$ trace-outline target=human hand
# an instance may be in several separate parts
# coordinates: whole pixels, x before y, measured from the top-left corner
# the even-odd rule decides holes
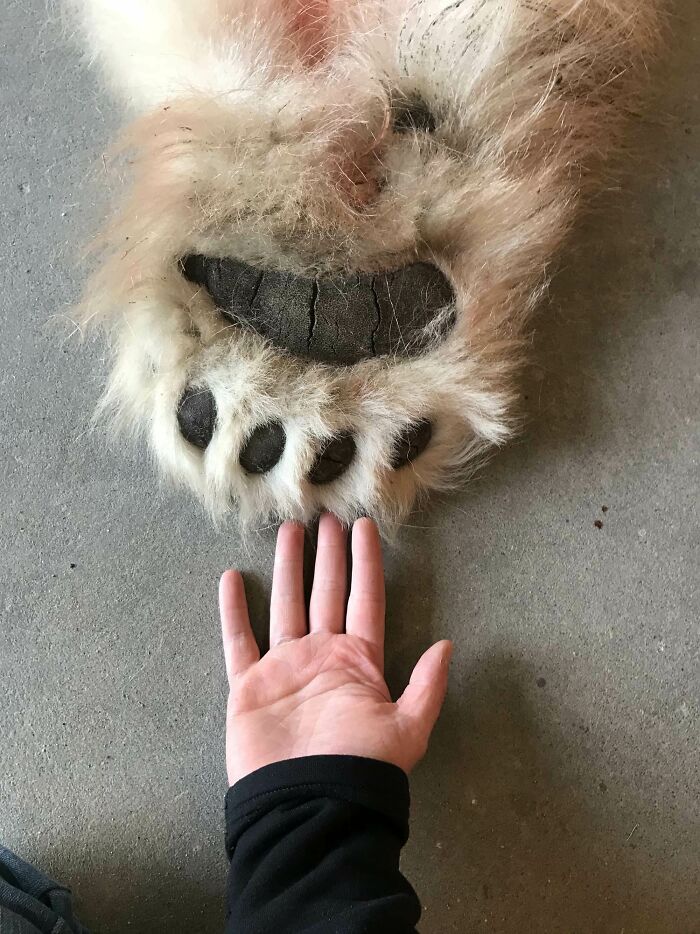
[[[307,621],[303,585],[303,527],[289,522],[281,526],[278,535],[273,576],[270,616],[270,650],[262,659],[249,622],[243,579],[238,571],[226,571],[220,581],[220,609],[226,667],[230,690],[226,726],[226,760],[230,785],[260,767],[282,760],[313,755],[353,755],[387,761],[409,772],[423,756],[445,696],[452,643],[445,641],[436,643],[422,655],[401,698],[393,703],[383,677],[385,594],[381,548],[376,525],[368,519],[357,520],[352,531],[352,582],[346,611],[346,532],[336,518],[325,514],[320,521],[313,587]]]

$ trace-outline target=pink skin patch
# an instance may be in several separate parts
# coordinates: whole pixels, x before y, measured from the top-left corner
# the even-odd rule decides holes
[[[384,142],[391,125],[391,113],[388,107],[379,122],[369,133],[369,139],[363,139],[360,132],[355,140],[351,131],[336,152],[329,154],[329,168],[334,177],[337,190],[344,192],[349,204],[355,209],[363,209],[375,201],[381,191],[381,154]],[[333,8],[333,0],[282,0],[291,18],[291,33],[303,64],[310,69],[320,65],[331,53],[339,37],[338,26]]]
[[[329,18],[329,0],[286,0],[286,5],[290,7],[290,12],[292,16],[292,31],[304,64],[309,67],[313,67],[321,62],[330,53]]]

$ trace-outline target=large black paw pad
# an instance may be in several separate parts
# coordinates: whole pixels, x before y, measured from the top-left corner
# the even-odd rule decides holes
[[[251,328],[274,346],[301,358],[342,366],[349,366],[374,357],[411,357],[419,355],[437,341],[446,338],[455,320],[443,312],[454,304],[454,292],[445,275],[431,263],[416,262],[398,269],[375,274],[365,273],[322,275],[314,278],[290,272],[253,267],[235,258],[221,258],[192,254],[180,259],[180,268],[185,278],[203,287],[214,303],[235,326]]]
[[[351,433],[344,433],[324,442],[319,452],[308,476],[309,481],[315,485],[324,485],[337,479],[346,472],[353,460],[356,450],[356,443]]]
[[[431,422],[425,418],[408,425],[396,439],[392,453],[391,462],[392,468],[398,469],[414,461],[427,447],[431,440],[433,431]]]
[[[214,433],[217,413],[216,404],[213,394],[208,388],[196,388],[191,386],[186,388],[180,400],[177,411],[178,424],[183,437],[190,443],[201,449],[206,449],[211,440]]]
[[[271,470],[279,461],[284,451],[286,442],[286,435],[282,423],[278,421],[271,421],[257,427],[247,440],[239,456],[239,462],[245,471],[252,474],[264,474]]]

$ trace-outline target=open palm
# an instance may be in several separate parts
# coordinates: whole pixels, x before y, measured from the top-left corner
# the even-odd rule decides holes
[[[376,526],[369,519],[358,520],[353,530],[353,567],[350,594],[346,609],[346,532],[336,519],[326,514],[320,522],[316,565],[308,618],[303,593],[303,528],[288,522],[280,528],[275,559],[270,616],[270,650],[262,659],[250,626],[242,578],[238,572],[226,571],[221,580],[220,603],[225,657],[230,689],[227,718],[227,767],[231,784],[261,766],[286,759],[312,755],[344,754],[381,759],[409,771],[423,755],[445,695],[450,642],[438,642],[421,657],[401,698],[393,703],[383,676],[385,596],[381,550]]]

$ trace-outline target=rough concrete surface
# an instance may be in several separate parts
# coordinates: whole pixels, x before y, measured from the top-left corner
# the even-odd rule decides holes
[[[578,231],[537,323],[535,364],[523,388],[530,423],[522,439],[499,455],[463,495],[446,497],[413,518],[389,553],[388,665],[397,687],[420,651],[435,637],[450,636],[457,646],[448,702],[427,760],[413,778],[413,833],[404,864],[424,903],[423,934],[480,931],[519,934],[696,934],[700,931],[700,816],[698,583],[700,206],[700,6],[686,0],[671,14],[672,41],[659,73],[662,86],[653,119],[639,131],[643,161]],[[74,257],[104,209],[100,156],[120,117],[39,0],[6,0],[0,30],[2,261],[0,377],[2,567],[0,839],[75,887],[83,918],[99,933],[220,931],[225,864],[222,842],[224,680],[214,599],[216,576],[230,562],[255,572],[252,586],[261,626],[273,548],[272,529],[242,544],[234,527],[216,532],[189,499],[158,484],[144,451],[123,450],[86,430],[105,370],[100,343],[79,344],[67,319],[83,274]]]

